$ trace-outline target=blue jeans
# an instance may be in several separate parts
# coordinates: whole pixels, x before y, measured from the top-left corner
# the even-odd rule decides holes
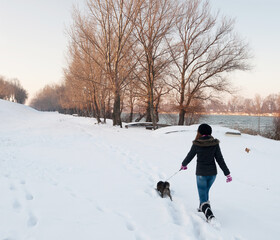
[[[200,203],[201,204],[205,202],[209,201],[209,191],[216,178],[216,175],[212,175],[214,176],[196,176],[197,182],[197,186],[199,195]]]

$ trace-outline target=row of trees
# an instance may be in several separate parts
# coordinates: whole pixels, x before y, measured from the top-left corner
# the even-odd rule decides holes
[[[247,70],[249,55],[247,43],[238,38],[234,31],[234,21],[222,16],[218,13],[213,14],[208,1],[198,0],[189,0],[182,2],[170,0],[88,0],[86,10],[82,12],[75,8],[73,12],[73,24],[68,30],[70,38],[69,45],[68,65],[65,71],[65,76],[63,108],[72,109],[90,109],[99,122],[101,117],[112,115],[114,125],[121,125],[121,113],[125,106],[131,113],[138,112],[145,114],[147,121],[151,121],[155,128],[158,119],[157,114],[162,98],[168,94],[174,98],[179,116],[179,124],[184,124],[185,115],[195,99],[205,100],[222,91],[230,91],[230,86],[225,75],[236,70]]]
[[[62,98],[63,100],[64,90],[65,88],[63,84],[62,85],[58,84],[54,84],[52,85],[47,85],[42,89],[36,93],[36,94],[30,102],[30,106],[31,106],[36,109],[42,111],[55,111],[64,112],[65,108],[64,110],[62,106],[63,105]]]
[[[271,94],[266,97],[262,98],[258,93],[255,97],[251,99],[249,98],[245,98],[241,96],[235,96],[233,97],[226,103],[219,101],[212,102],[206,105],[205,106],[205,111],[210,112],[236,113],[259,114],[275,114],[280,113],[280,93],[276,94]]]
[[[121,125],[121,111],[130,111],[130,121],[134,113],[139,113],[141,117],[145,116],[147,121],[152,122],[155,129],[158,118],[159,108],[168,102],[172,102],[173,111],[179,112],[179,125],[184,124],[186,115],[191,113],[200,106],[202,101],[213,98],[223,91],[231,92],[231,87],[227,78],[227,74],[236,70],[245,70],[249,69],[248,61],[250,57],[248,46],[234,31],[234,21],[211,11],[209,1],[199,0],[187,0],[183,2],[174,0],[87,0],[84,13],[75,7],[73,14],[73,25],[68,29],[69,37],[69,44],[68,65],[65,69],[65,80],[63,84],[56,86],[48,86],[41,93],[53,92],[60,104],[60,108],[65,110],[95,116],[100,123],[102,118],[112,117],[114,125]],[[40,98],[40,94],[33,100],[33,105],[40,105],[36,99]]]
[[[28,97],[28,93],[27,92],[21,85],[18,79],[14,79],[8,80],[1,76],[0,77],[0,99],[8,100],[11,101],[19,103],[24,104]]]

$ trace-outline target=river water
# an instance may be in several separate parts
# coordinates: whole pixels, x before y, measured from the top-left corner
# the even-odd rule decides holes
[[[199,123],[206,123],[210,125],[218,125],[231,128],[234,129],[249,129],[258,132],[263,133],[270,132],[272,129],[273,125],[274,117],[259,116],[253,116],[225,115],[202,115],[199,120]],[[178,116],[176,115],[170,115],[162,114],[160,117],[160,122],[169,124],[176,125],[178,121]]]
[[[199,123],[201,123],[205,122],[211,125],[211,124],[223,126],[228,127],[235,129],[249,129],[253,130],[257,132],[260,131],[261,133],[270,132],[272,129],[273,125],[274,117],[256,116],[247,116],[225,115],[206,115],[202,117],[201,117],[199,121]]]

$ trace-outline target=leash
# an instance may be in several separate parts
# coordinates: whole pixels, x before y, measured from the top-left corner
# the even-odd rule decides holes
[[[166,181],[170,180],[171,178],[181,171],[181,168],[180,170],[175,172],[172,176],[169,177]]]

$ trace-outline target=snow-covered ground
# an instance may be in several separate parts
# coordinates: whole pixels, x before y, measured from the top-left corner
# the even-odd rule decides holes
[[[196,134],[197,125],[186,127],[171,127],[150,131],[144,129],[112,127],[112,123],[97,125],[94,119],[69,116],[56,113],[43,113],[22,105],[0,100],[0,217],[0,240],[86,240],[90,239],[103,240],[197,240],[215,240],[220,239],[247,240],[280,239],[280,215],[279,204],[280,200],[279,153],[280,142],[249,135],[236,136],[224,135],[229,129],[213,125],[213,136],[220,139],[222,152],[233,177],[233,182],[227,184],[221,170],[211,190],[211,204],[214,213],[221,224],[220,230],[207,223],[201,213],[197,213],[198,199],[195,178],[195,158],[189,165],[188,170],[180,172],[170,179],[173,201],[168,198],[161,199],[155,189],[156,183],[160,180],[165,180],[179,169],[182,161],[187,153]],[[246,147],[252,150],[248,153],[244,151]]]

